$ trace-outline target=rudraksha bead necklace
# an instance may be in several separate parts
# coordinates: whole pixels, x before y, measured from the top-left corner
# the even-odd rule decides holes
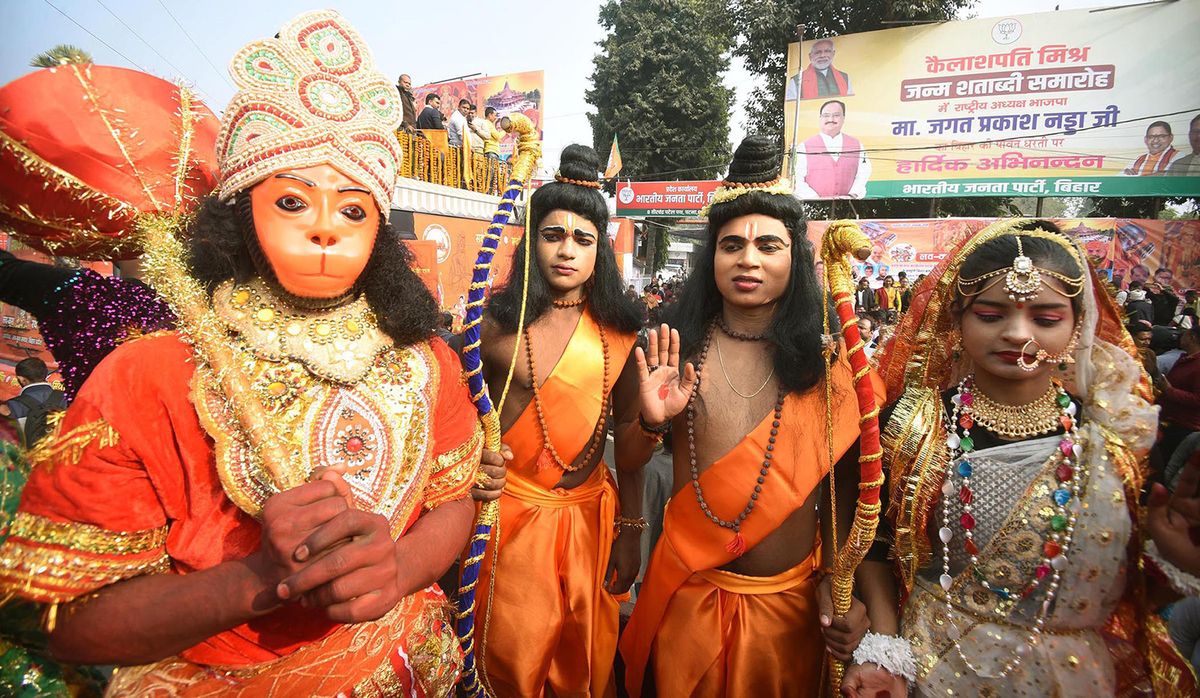
[[[699,479],[700,475],[696,457],[694,420],[695,416],[695,401],[700,391],[702,370],[717,323],[713,323],[708,330],[703,347],[695,365],[696,383],[686,408],[687,436],[691,479],[691,483],[701,510],[710,521],[734,532],[734,537],[726,547],[727,551],[739,557],[746,551],[745,541],[740,530],[743,523],[753,510],[761,492],[773,462],[775,445],[781,424],[782,408],[786,394],[781,386],[774,408],[774,412],[770,433],[763,460],[753,491],[745,507],[733,520],[725,520],[712,512],[703,494]]]
[[[608,381],[610,358],[609,347],[603,325],[597,323],[603,354],[602,399],[600,410],[600,416],[584,456],[573,464],[567,463],[560,457],[551,441],[541,401],[535,367],[529,326],[524,327],[524,338],[534,405],[542,436],[544,449],[551,457],[554,463],[564,470],[570,472],[578,471],[590,462],[597,449],[603,442],[610,404],[610,387]]]

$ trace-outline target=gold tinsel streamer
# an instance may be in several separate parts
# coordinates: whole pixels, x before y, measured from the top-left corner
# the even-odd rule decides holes
[[[168,303],[178,318],[177,326],[193,346],[197,359],[209,368],[219,384],[220,388],[252,451],[256,455],[278,490],[282,491],[303,483],[305,474],[302,468],[289,467],[291,460],[282,438],[275,432],[274,423],[252,391],[245,375],[235,364],[235,358],[227,333],[211,308],[208,295],[198,281],[187,273],[185,247],[181,239],[185,221],[184,217],[159,214],[144,214],[137,217],[136,230],[146,249],[145,270],[150,283]]]

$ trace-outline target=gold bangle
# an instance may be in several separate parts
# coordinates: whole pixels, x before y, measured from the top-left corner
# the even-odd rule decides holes
[[[619,528],[625,527],[635,529],[639,531],[647,529],[649,525],[644,517],[631,518],[619,516],[616,516],[614,527]]]

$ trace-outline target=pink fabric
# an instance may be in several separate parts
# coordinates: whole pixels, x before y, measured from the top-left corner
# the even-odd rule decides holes
[[[804,142],[808,170],[804,181],[822,198],[827,198],[848,195],[854,182],[859,167],[861,144],[858,140],[843,133],[843,152],[836,161],[827,152],[827,147],[819,134],[811,137]]]

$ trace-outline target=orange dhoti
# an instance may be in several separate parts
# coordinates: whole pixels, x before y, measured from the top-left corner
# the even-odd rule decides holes
[[[602,587],[603,577],[610,559],[617,494],[606,466],[601,462],[585,484],[570,490],[545,490],[511,473],[500,506],[498,573],[492,578],[493,550],[490,546],[480,572],[478,617],[484,629],[483,670],[498,696],[540,696],[545,691],[557,696],[614,695],[612,668],[618,633],[618,601]]]
[[[584,483],[570,490],[557,487],[564,473],[543,446],[547,437],[565,462],[571,463],[586,451],[600,416],[604,385],[613,385],[635,336],[608,332],[606,339],[613,358],[609,376],[605,379],[600,329],[589,312],[585,312],[555,368],[538,390],[546,417],[545,435],[532,403],[501,438],[514,452],[499,507],[501,519],[482,563],[478,585],[477,625],[480,629],[481,671],[497,696],[615,696],[613,671],[618,631],[618,601],[603,587],[614,538],[613,524],[617,511],[617,492],[607,466],[601,461]]]
[[[814,695],[820,682],[825,653],[822,637],[818,631],[815,570],[819,568],[819,548],[796,567],[771,577],[752,577],[721,570],[704,570],[693,575],[672,595],[653,645],[651,660],[658,694],[664,696],[753,696],[761,698]]]

